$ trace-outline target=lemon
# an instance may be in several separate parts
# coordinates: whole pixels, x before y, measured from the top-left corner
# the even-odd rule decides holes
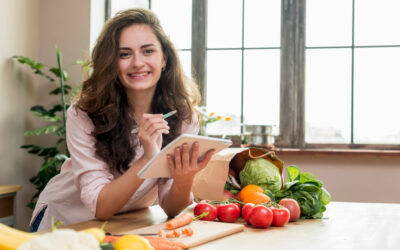
[[[154,249],[150,244],[148,240],[138,235],[125,235],[116,240],[116,241],[114,245],[114,250],[154,250]]]
[[[103,242],[104,238],[105,238],[105,234],[104,230],[103,230],[99,228],[89,228],[82,231],[82,232],[92,235],[96,238],[99,243]]]

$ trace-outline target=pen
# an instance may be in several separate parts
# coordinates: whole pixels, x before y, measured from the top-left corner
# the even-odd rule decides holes
[[[162,118],[165,119],[175,114],[176,112],[177,114],[177,110],[173,110],[175,111],[168,112],[168,113],[163,115]],[[138,127],[133,129],[132,129],[131,133],[137,133],[139,129]]]

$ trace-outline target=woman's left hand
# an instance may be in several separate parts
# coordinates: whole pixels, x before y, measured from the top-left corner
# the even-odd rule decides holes
[[[190,151],[189,145],[185,143],[180,147],[175,148],[173,156],[169,155],[167,156],[170,169],[171,176],[174,180],[175,183],[184,183],[191,184],[196,173],[206,167],[211,158],[215,151],[214,149],[207,151],[204,155],[199,158],[199,146],[198,142],[194,142]]]

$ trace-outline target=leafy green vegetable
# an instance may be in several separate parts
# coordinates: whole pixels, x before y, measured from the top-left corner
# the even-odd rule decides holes
[[[281,188],[282,184],[282,180],[279,169],[275,165],[269,161],[260,157],[259,159],[248,160],[245,165],[245,166],[241,171],[239,175],[241,183],[243,187],[250,184],[258,185],[265,190],[269,190],[272,192],[276,192]]]
[[[322,218],[324,210],[326,212],[326,205],[331,201],[331,197],[328,191],[323,187],[323,183],[316,178],[312,173],[300,173],[300,170],[295,166],[287,166],[287,179],[286,183],[282,189],[274,193],[275,198],[277,202],[284,198],[292,198],[296,200],[299,204],[301,209],[301,218]]]

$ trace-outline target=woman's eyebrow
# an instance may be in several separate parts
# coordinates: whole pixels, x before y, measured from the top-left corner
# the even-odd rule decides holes
[[[151,43],[149,44],[145,44],[140,47],[143,48],[144,48],[156,46],[156,45]],[[131,48],[127,47],[120,47],[119,50],[133,50]]]

